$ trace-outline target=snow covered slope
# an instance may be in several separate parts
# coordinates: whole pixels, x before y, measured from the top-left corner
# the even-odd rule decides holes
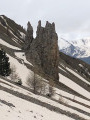
[[[25,120],[29,119],[34,120],[34,119],[39,120],[49,120],[47,119],[54,120],[75,120],[73,119],[80,120],[86,120],[90,119],[90,88],[89,90],[85,88],[84,84],[88,86],[90,85],[90,81],[89,81],[81,76],[80,75],[79,73],[75,71],[75,69],[70,68],[70,66],[65,63],[64,65],[62,61],[60,61],[59,72],[60,77],[59,82],[61,82],[57,85],[55,87],[55,94],[52,99],[50,98],[45,97],[47,96],[37,95],[33,94],[31,89],[27,88],[26,80],[28,76],[28,74],[32,76],[33,72],[33,71],[27,68],[26,64],[29,64],[27,65],[32,66],[32,64],[27,61],[25,57],[24,52],[22,52],[18,50],[16,53],[16,51],[14,52],[15,58],[14,56],[10,56],[9,53],[7,54],[10,60],[11,66],[14,65],[16,68],[16,70],[20,77],[23,83],[23,85],[21,86],[16,85],[13,81],[11,81],[9,77],[5,78],[0,77],[0,118],[3,120],[11,120],[9,119],[16,120],[14,119],[21,120]],[[78,81],[73,81],[77,78],[78,79],[80,83],[76,82]],[[80,68],[84,66],[79,64]],[[59,86],[59,84],[61,85],[64,84],[64,86]],[[10,48],[14,48],[13,46]],[[74,76],[75,78],[71,77]],[[82,84],[83,82],[83,86]]]
[[[63,120],[67,119],[67,120],[74,120],[72,119],[73,118],[69,119],[70,118],[66,116],[55,112],[53,112],[44,107],[28,101],[15,96],[4,91],[0,91],[0,95],[1,93],[2,95],[0,98],[1,101],[0,106],[0,119],[3,120],[28,120],[28,119],[33,120],[50,120],[48,119],[55,120],[59,120],[59,119]]]
[[[8,58],[9,56],[10,65],[11,69],[14,65],[16,72],[22,81],[22,85],[21,86],[12,81],[10,77],[4,77],[0,76],[0,120],[89,120],[90,118],[90,66],[81,61],[77,59],[72,58],[62,53],[60,53],[60,59],[58,68],[59,70],[59,82],[55,84],[54,88],[55,92],[54,96],[51,98],[46,95],[46,92],[43,96],[43,94],[35,94],[33,93],[31,88],[27,86],[27,80],[28,74],[32,80],[33,72],[33,65],[29,62],[26,59],[25,53],[21,50],[21,46],[19,44],[24,42],[20,42],[21,38],[14,34],[10,39],[6,39],[5,35],[7,36],[5,32],[3,31],[4,32],[3,37],[0,30],[0,32],[0,47],[2,46],[7,53]],[[67,42],[66,44],[68,48],[69,47],[75,43],[71,43]],[[42,78],[42,80],[46,82],[46,83],[48,87],[48,83],[47,79]],[[7,23],[11,28],[16,29],[12,27],[8,21]],[[2,29],[6,30],[5,26],[0,25],[2,26]],[[6,24],[6,18],[0,17],[5,20],[4,21]],[[19,31],[22,35],[22,30],[20,31],[20,26]],[[39,76],[42,75],[38,73]]]
[[[60,41],[61,41],[60,44],[60,51],[62,51],[64,53],[73,57],[81,59],[90,64],[90,58],[89,60],[90,54],[90,38],[80,39],[81,40],[68,41],[64,39],[61,38]],[[69,44],[70,45],[67,44],[68,42]]]
[[[86,90],[81,86],[76,83],[76,82],[69,78],[64,76],[61,72],[63,71],[67,74],[69,74],[69,72],[77,77],[80,81],[84,83],[84,81],[88,85],[90,84],[87,80],[83,78],[77,73],[73,70],[65,66],[61,63],[59,69],[61,69],[60,73],[60,78],[59,80],[60,84],[62,83],[67,86],[65,87],[64,85],[64,88],[57,85],[55,87],[55,94],[52,99],[45,96],[40,95],[36,95],[32,93],[32,90],[28,89],[30,88],[25,87],[26,85],[24,84],[26,79],[25,78],[24,82],[22,78],[23,84],[24,86],[19,86],[17,85],[12,81],[6,78],[1,77],[0,80],[0,118],[3,120],[11,120],[9,119],[16,120],[14,119],[21,120],[29,120],[27,119],[35,120],[33,119],[40,120],[49,120],[47,119],[54,120],[77,120],[89,120],[90,118],[90,94],[88,90]],[[24,67],[22,63],[18,63],[20,62],[19,61],[15,62],[16,59],[14,58],[10,58],[14,65],[22,67],[22,69],[28,70],[29,72],[28,68],[25,68]],[[20,69],[19,74],[21,73],[22,76],[22,72]],[[26,74],[27,76],[27,73],[23,73]],[[21,66],[19,65],[20,64],[21,64]]]
[[[22,28],[24,27],[22,27],[14,22],[14,21],[10,19],[3,15],[0,15],[0,38],[4,40],[2,41],[8,42],[8,43],[17,47],[22,47],[24,41],[25,35],[25,30]],[[1,42],[0,44],[2,44]]]

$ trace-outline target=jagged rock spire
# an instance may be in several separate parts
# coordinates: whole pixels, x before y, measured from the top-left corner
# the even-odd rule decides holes
[[[41,20],[39,20],[38,23],[38,27],[41,27]]]
[[[39,32],[40,32],[42,28],[41,24],[41,20],[39,20],[38,23],[36,34],[36,36],[40,37],[38,36],[40,35]]]
[[[34,35],[33,34],[33,28],[30,23],[29,21],[27,24],[27,31],[31,33],[30,34]]]
[[[59,76],[58,77],[58,72],[59,56],[58,41],[58,37],[56,32],[55,31],[55,25],[53,22],[52,24],[47,21],[45,27],[42,27],[41,25],[41,21],[39,21],[38,24],[37,29],[36,36],[35,40],[33,40],[29,50],[28,49],[27,56],[28,60],[31,62],[30,60],[34,60],[32,61],[37,65],[39,69],[41,68],[42,70],[46,75],[51,77],[52,79],[57,80],[58,80]]]
[[[32,43],[33,39],[33,28],[30,23],[29,21],[27,24],[27,30],[26,34],[25,41],[24,49],[26,50],[30,48],[30,44]]]

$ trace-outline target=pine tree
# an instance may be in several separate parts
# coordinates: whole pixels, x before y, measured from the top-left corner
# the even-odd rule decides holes
[[[5,76],[9,76],[9,75],[11,71],[10,66],[9,59],[6,55],[6,54],[2,48],[0,51],[0,75]]]

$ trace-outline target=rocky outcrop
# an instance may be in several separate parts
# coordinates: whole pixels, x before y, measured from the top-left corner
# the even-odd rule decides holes
[[[30,45],[28,46],[30,46],[26,53],[27,59],[31,61],[36,65],[37,65],[37,67],[41,69],[46,75],[55,80],[58,80],[58,70],[59,56],[58,41],[58,37],[55,31],[55,25],[53,22],[52,24],[48,22],[46,22],[46,26],[44,27],[41,26],[41,21],[39,21],[38,24],[36,33],[36,37],[33,41],[29,40],[28,42],[30,43],[26,46]]]
[[[33,40],[33,29],[29,21],[27,25],[27,30],[25,40],[24,48],[25,50],[29,49],[31,44]]]

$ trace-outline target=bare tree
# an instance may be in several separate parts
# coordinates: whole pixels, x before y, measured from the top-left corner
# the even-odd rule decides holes
[[[27,81],[27,85],[31,88],[33,89],[33,93],[36,94],[39,92],[40,93],[41,93],[42,87],[43,83],[42,85],[42,81],[40,77],[41,76],[39,76],[36,74],[35,73],[34,71],[33,76],[28,76]]]
[[[45,79],[40,76],[36,74],[36,70],[37,71],[35,67],[34,70],[33,74],[28,76],[27,79],[27,84],[32,90],[33,88],[33,93],[36,94],[38,93],[46,95],[50,97],[52,97],[55,93],[54,86],[55,88],[55,82],[51,79],[50,78],[49,82],[45,80]]]
[[[49,92],[48,96],[51,97],[55,94],[55,89],[54,91],[55,84],[54,80],[50,79],[49,82]]]
[[[16,80],[17,78],[18,80],[18,74],[16,72],[16,67],[13,65],[11,68],[11,72],[10,76],[11,80],[15,82]]]
[[[13,65],[11,68],[11,72],[10,76],[11,80],[20,85],[22,84],[22,82],[16,71],[16,67]]]

